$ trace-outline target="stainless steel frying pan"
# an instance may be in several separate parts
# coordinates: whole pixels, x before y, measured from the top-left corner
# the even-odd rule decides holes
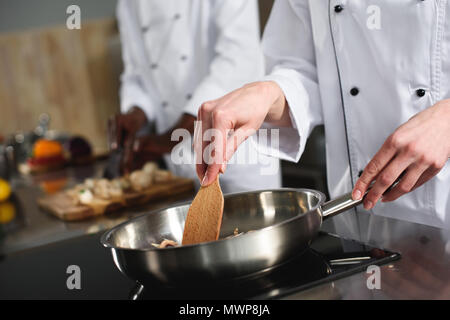
[[[219,241],[161,249],[154,248],[151,243],[159,243],[165,238],[181,242],[183,234],[184,224],[190,203],[184,204],[143,215],[119,225],[104,234],[101,240],[102,244],[111,250],[114,262],[122,273],[144,285],[153,284],[168,286],[197,285],[242,277],[266,270],[284,262],[302,252],[320,229],[323,220],[356,206],[363,201],[352,201],[350,193],[331,201],[325,203],[325,196],[321,192],[307,189],[278,189],[226,195],[221,233]],[[245,233],[236,237],[222,239],[233,234],[235,228]]]

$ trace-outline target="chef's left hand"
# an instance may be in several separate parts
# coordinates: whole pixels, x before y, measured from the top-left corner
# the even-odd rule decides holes
[[[450,155],[450,99],[440,101],[440,102],[417,114],[401,126],[390,136],[368,164],[356,184],[352,194],[353,199],[360,199],[372,181],[376,181],[364,200],[364,207],[369,211],[382,198],[383,202],[392,201],[422,185],[436,175],[445,165]],[[405,173],[398,184],[385,194],[386,191],[405,170]]]

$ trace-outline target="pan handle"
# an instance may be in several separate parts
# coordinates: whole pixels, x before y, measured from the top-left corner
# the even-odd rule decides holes
[[[322,215],[323,219],[326,219],[353,208],[357,206],[362,203],[365,197],[368,193],[372,187],[375,181],[373,181],[366,191],[363,196],[360,200],[353,200],[351,192],[334,199],[327,202],[322,205]],[[405,172],[403,172],[390,187],[386,190],[384,194],[385,194],[398,184],[402,177],[404,176]]]
[[[348,193],[337,198],[327,202],[322,205],[322,216],[324,220],[355,207],[362,203],[364,198],[368,191],[366,191],[365,195],[359,200],[352,200],[352,193]]]

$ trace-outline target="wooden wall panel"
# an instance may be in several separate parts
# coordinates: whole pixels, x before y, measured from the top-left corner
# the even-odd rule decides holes
[[[119,110],[117,75],[113,73],[108,48],[108,41],[118,35],[114,19],[83,22],[81,30],[69,30],[64,26],[14,33],[0,33],[0,136],[14,132],[31,130],[35,127],[39,115],[45,111],[51,115],[51,129],[61,130],[74,134],[81,134],[87,137],[99,153],[106,149],[106,125],[108,117]]]

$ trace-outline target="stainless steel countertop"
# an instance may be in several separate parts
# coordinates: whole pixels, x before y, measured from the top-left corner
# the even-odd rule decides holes
[[[286,299],[369,299],[373,300],[384,299],[450,299],[450,231],[380,216],[376,216],[368,213],[362,213],[357,216],[358,231],[345,230],[332,219],[323,224],[322,230],[378,247],[401,253],[402,256],[400,260],[381,266],[380,271],[380,289],[369,289],[367,285],[368,278],[371,274],[363,272],[312,288],[286,297]]]
[[[381,289],[371,289],[367,287],[368,273],[360,273],[312,288],[286,297],[286,299],[450,299],[450,231],[369,214],[359,214],[353,222],[359,227],[354,230],[348,230],[335,218],[329,220],[324,223],[322,230],[337,234],[348,239],[354,239],[378,247],[385,248],[402,253],[402,259],[381,267]],[[8,231],[0,241],[0,254],[5,254],[85,234],[89,234],[108,229],[132,217],[154,210],[193,199],[192,193],[152,203],[142,208],[124,211],[80,222],[64,222],[42,211],[37,207],[36,198],[44,194],[43,190],[39,187],[42,181],[64,177],[67,181],[67,187],[90,176],[99,176],[103,167],[101,163],[93,166],[65,170],[61,172],[34,177],[15,179],[13,183],[16,195],[22,207],[16,218],[15,227]]]

